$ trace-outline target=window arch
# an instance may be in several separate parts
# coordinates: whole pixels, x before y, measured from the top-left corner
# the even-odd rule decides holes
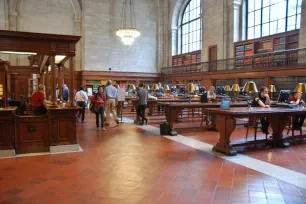
[[[247,39],[252,39],[275,34],[292,30],[299,29],[300,27],[301,12],[301,8],[302,0],[247,0],[247,35]]]
[[[201,0],[190,0],[186,6],[182,15],[181,21],[179,27],[179,53],[183,54],[186,53],[191,52],[202,49],[202,20],[200,16],[200,15],[202,11],[202,5]]]

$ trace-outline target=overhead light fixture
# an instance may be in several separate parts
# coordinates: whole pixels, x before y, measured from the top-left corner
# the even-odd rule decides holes
[[[137,37],[140,36],[140,33],[138,29],[136,29],[136,22],[134,5],[133,0],[123,0],[123,5],[121,17],[121,28],[118,29],[116,33],[116,35],[120,37],[122,42],[124,43],[124,45],[128,46],[132,45],[132,44]],[[129,12],[129,16],[128,14]]]
[[[63,55],[56,55],[55,58],[55,63],[58,64],[67,56]]]
[[[22,52],[8,51],[0,51],[0,53],[5,54],[10,54],[25,55],[37,55],[37,53],[29,52]]]

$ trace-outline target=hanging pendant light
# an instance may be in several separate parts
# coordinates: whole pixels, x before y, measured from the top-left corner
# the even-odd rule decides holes
[[[133,0],[123,0],[123,5],[121,19],[121,28],[118,29],[116,33],[117,36],[119,36],[124,44],[125,45],[130,46],[139,35],[140,37],[140,33],[136,28],[136,23],[134,5]],[[130,13],[129,15],[127,14]]]

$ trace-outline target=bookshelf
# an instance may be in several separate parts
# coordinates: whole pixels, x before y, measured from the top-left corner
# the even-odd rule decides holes
[[[172,59],[172,66],[188,65],[189,64],[200,63],[201,61],[201,51],[196,51],[194,52],[188,53],[180,55],[173,56]]]
[[[257,54],[261,54],[294,49],[299,48],[298,38],[299,40],[299,30],[294,30],[296,31],[292,31],[278,34],[264,37],[252,40],[238,42],[234,44],[234,55],[236,58],[243,57],[251,56]],[[268,54],[267,56],[263,55],[256,57],[252,57],[245,59],[236,59],[236,67],[239,68],[251,66],[256,67],[263,67],[271,65],[272,63],[277,64],[283,64],[289,59],[294,61],[295,57],[294,53],[290,53],[290,59],[286,54],[282,53],[280,54],[275,54],[274,57],[269,59]],[[297,52],[296,55],[296,61],[297,59]]]

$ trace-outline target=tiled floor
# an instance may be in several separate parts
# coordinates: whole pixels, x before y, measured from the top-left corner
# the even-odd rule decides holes
[[[118,127],[109,127],[106,132],[96,130],[95,126],[94,115],[87,114],[87,123],[77,125],[79,142],[85,152],[9,159],[0,159],[0,203],[36,204],[61,203],[86,203],[90,204],[101,203],[140,203],[144,204],[157,203],[202,203],[263,203],[306,203],[306,189],[302,189],[288,183],[283,182],[272,177],[233,163],[212,155],[195,149],[143,130],[132,124],[123,123]],[[214,144],[217,139],[217,133],[199,131],[196,127],[189,134],[199,140]],[[272,155],[281,155],[285,151],[296,151],[300,149],[302,155],[302,147],[297,145],[288,149],[271,149]],[[291,165],[295,166],[291,156],[287,155]],[[264,150],[259,149],[262,153],[256,155],[265,155]],[[252,155],[252,151],[247,150],[247,154]],[[159,123],[160,119],[156,119],[155,125]]]

